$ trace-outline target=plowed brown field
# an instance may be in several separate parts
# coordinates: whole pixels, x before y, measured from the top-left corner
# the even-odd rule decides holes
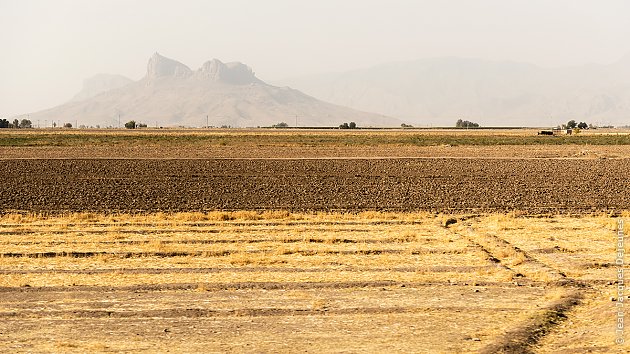
[[[528,213],[579,213],[602,212],[630,209],[630,179],[625,176],[630,167],[629,159],[477,159],[455,158],[416,158],[412,159],[241,159],[143,160],[139,159],[5,160],[0,165],[0,172],[3,182],[0,186],[0,210],[53,211],[181,211],[282,209],[295,211],[316,210],[354,211],[369,210],[459,212],[502,212],[518,210]]]

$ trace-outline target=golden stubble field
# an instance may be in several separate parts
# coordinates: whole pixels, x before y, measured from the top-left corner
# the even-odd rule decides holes
[[[605,215],[577,217],[533,217],[514,215],[446,215],[423,213],[305,213],[240,211],[226,212],[128,215],[76,214],[53,216],[9,214],[0,219],[0,352],[80,352],[169,351],[338,352],[524,352],[624,352],[614,341],[614,262],[617,219]]]

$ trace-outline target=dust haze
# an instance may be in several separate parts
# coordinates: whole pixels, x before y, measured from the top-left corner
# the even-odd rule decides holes
[[[486,124],[494,124],[500,117],[509,116],[519,123],[527,116],[533,116],[530,124],[547,124],[552,118],[579,115],[606,123],[622,123],[628,108],[630,83],[621,71],[605,71],[613,78],[576,94],[588,103],[570,111],[556,106],[574,105],[564,97],[549,97],[545,91],[594,80],[581,80],[583,75],[600,75],[593,65],[609,66],[621,62],[630,51],[627,41],[630,26],[625,17],[630,11],[630,3],[623,1],[501,1],[497,0],[467,1],[327,1],[297,2],[278,0],[261,2],[241,1],[133,1],[23,1],[1,0],[0,5],[0,42],[3,53],[0,68],[0,115],[8,117],[30,114],[61,105],[69,101],[81,91],[83,81],[97,74],[119,75],[137,82],[145,74],[148,57],[156,51],[196,69],[212,57],[227,62],[242,62],[252,68],[261,80],[280,86],[289,86],[324,101],[417,124],[440,124],[456,117],[475,118]],[[505,85],[511,85],[510,80],[486,89],[484,80],[471,81],[481,87],[451,96],[452,86],[457,84],[458,76],[443,89],[442,99],[449,101],[462,98],[463,105],[447,110],[439,104],[423,104],[423,100],[434,100],[435,88],[444,82],[434,82],[430,94],[413,82],[399,82],[397,76],[377,79],[373,86],[348,81],[347,92],[334,94],[331,87],[306,81],[305,77],[325,81],[333,75],[372,69],[383,65],[447,57],[501,63],[505,61],[536,66],[543,77],[546,69],[573,70],[573,76],[565,82],[556,78],[540,92],[516,89],[521,96],[497,97],[491,95]],[[489,94],[483,102],[469,102],[469,95]],[[471,110],[498,101],[503,108]],[[402,92],[388,92],[387,85],[397,86]],[[365,104],[378,94],[382,101]],[[358,98],[365,90],[370,94]]]

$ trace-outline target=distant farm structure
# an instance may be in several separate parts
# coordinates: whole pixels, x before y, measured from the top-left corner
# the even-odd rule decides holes
[[[562,128],[556,127],[549,130],[543,130],[539,131],[537,135],[553,136],[558,135],[573,135],[573,133],[574,129],[566,128]]]

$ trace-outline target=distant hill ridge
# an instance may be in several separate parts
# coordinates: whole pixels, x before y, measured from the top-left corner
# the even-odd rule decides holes
[[[320,99],[361,110],[380,113],[417,124],[452,125],[459,118],[478,122],[483,125],[514,126],[538,126],[555,125],[572,119],[604,124],[630,124],[630,53],[615,63],[607,65],[594,64],[560,68],[545,68],[526,63],[447,57],[384,64],[365,69],[295,78],[279,81],[284,85],[289,85]]]
[[[224,63],[217,59],[208,61],[195,71],[180,62],[156,53],[148,61],[146,74],[142,79],[135,81],[116,75],[101,74],[85,81],[83,90],[69,102],[53,108],[29,114],[32,119],[66,122],[78,122],[85,125],[117,126],[119,114],[122,121],[134,120],[152,125],[169,126],[205,126],[206,122],[214,127],[226,125],[240,127],[268,126],[281,122],[287,122],[291,127],[296,123],[301,126],[335,126],[341,123],[353,121],[360,126],[393,126],[401,124],[399,120],[381,115],[363,112],[324,102],[288,87],[278,87],[270,85],[257,78],[252,69],[241,62]]]

